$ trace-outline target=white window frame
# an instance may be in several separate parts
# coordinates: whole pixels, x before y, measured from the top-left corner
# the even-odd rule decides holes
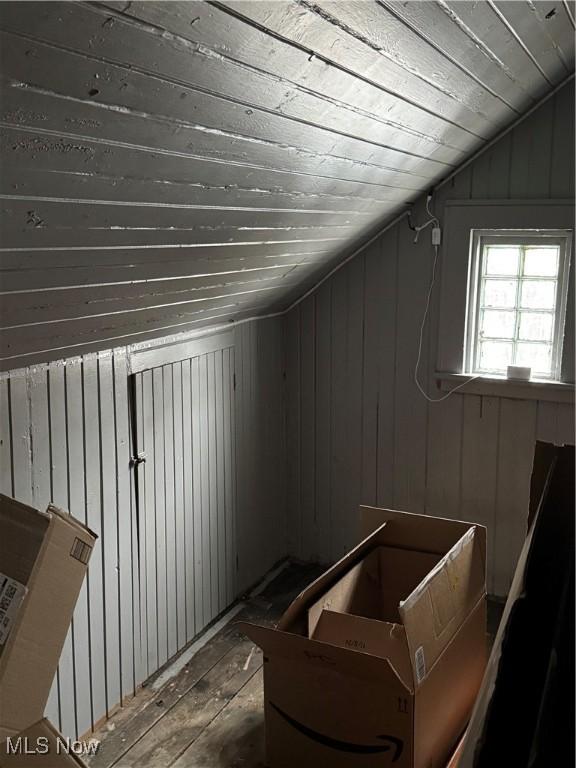
[[[481,370],[478,366],[478,349],[479,343],[478,330],[482,276],[480,272],[482,264],[482,253],[484,246],[492,244],[525,246],[545,243],[560,247],[558,271],[555,279],[557,284],[555,300],[554,326],[550,375],[539,373],[534,378],[549,381],[560,381],[561,376],[564,329],[566,315],[571,246],[571,233],[564,230],[532,230],[472,229],[470,240],[470,259],[465,326],[464,372],[480,376],[502,375],[501,372]],[[522,284],[519,278],[518,285]]]

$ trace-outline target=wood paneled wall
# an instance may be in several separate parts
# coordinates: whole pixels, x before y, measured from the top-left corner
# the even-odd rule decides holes
[[[489,591],[505,595],[526,529],[528,486],[535,439],[574,443],[574,408],[570,405],[456,393],[443,402],[430,404],[417,390],[414,379],[419,330],[431,276],[433,252],[426,232],[416,246],[405,219],[379,238],[292,311],[286,317],[290,541],[291,552],[305,559],[329,561],[338,557],[355,541],[358,504],[365,503],[476,521],[489,527]],[[574,89],[570,83],[440,190],[434,200],[435,211],[442,222],[444,202],[450,199],[572,199],[574,192]],[[420,378],[432,398],[440,397],[433,376],[436,358],[439,287],[437,283],[424,338]],[[425,221],[422,202],[414,211],[415,221]]]
[[[157,473],[158,483],[147,483],[143,489],[152,514],[145,519],[145,509],[136,510],[134,480],[130,464],[132,432],[129,416],[129,349],[123,348],[0,374],[0,491],[42,509],[52,500],[92,528],[99,537],[68,635],[46,713],[67,737],[82,733],[134,692],[135,688],[286,554],[282,320],[270,319],[237,326],[232,347],[136,374],[136,385],[142,385],[139,413],[150,421],[138,424],[149,446],[145,472]],[[188,522],[199,520],[203,535],[192,555],[181,551],[186,542],[179,536],[175,560],[162,576],[155,557],[171,560],[173,551],[160,541],[139,568],[139,556],[146,557],[146,523],[155,519],[161,534],[172,533],[172,549],[176,548],[176,523],[181,521],[185,503]],[[172,577],[178,588],[183,564],[207,589],[173,590]],[[153,598],[153,593],[162,594],[165,610],[154,612],[154,622],[146,613],[147,597]],[[218,589],[222,552],[230,569],[224,590]],[[223,512],[228,515],[228,527],[221,525]],[[168,467],[164,450],[174,459]],[[173,489],[161,481],[169,476]],[[165,638],[154,644],[152,635]]]

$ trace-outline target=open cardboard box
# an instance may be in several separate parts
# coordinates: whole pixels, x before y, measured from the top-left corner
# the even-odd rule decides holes
[[[291,768],[295,765],[336,768],[357,768],[360,754],[365,767],[393,764],[398,768],[444,768],[467,722],[484,670],[486,658],[485,570],[485,529],[468,523],[367,507],[361,509],[365,539],[296,598],[275,629],[240,622],[240,628],[263,649],[267,765],[271,768]]]
[[[76,757],[67,755],[63,748],[58,755],[49,745],[55,744],[59,733],[42,717],[89,559],[97,537],[90,530],[66,513],[51,505],[43,512],[0,494],[0,766],[35,766],[53,768],[83,764]],[[39,751],[33,752],[39,736],[48,739],[49,751],[43,752],[44,741],[38,743]],[[17,753],[28,746],[28,754],[12,754],[12,747],[15,743]],[[28,736],[28,741],[18,741],[18,736]]]

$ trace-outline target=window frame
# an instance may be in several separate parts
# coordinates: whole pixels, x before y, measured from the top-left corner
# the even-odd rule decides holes
[[[479,316],[481,305],[483,248],[492,244],[525,246],[546,243],[560,247],[558,270],[555,280],[557,284],[555,299],[554,320],[550,374],[537,373],[531,380],[550,382],[561,382],[563,344],[569,282],[570,260],[572,248],[572,232],[558,229],[482,229],[470,230],[470,257],[465,318],[463,368],[463,373],[488,377],[505,375],[506,372],[483,370],[478,367],[478,356],[479,338],[478,334]],[[519,289],[522,282],[522,270],[520,270],[517,280]],[[518,318],[520,309],[518,305],[514,308]],[[513,343],[517,344],[518,340],[514,338]]]

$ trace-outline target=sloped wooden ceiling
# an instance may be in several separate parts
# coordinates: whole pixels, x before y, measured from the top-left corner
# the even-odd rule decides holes
[[[571,74],[574,64],[574,2],[418,2],[302,0],[293,2],[112,2],[106,3],[0,2],[2,74],[1,119],[2,311],[0,338],[4,368],[138,341],[282,309],[361,236],[393,216]]]

